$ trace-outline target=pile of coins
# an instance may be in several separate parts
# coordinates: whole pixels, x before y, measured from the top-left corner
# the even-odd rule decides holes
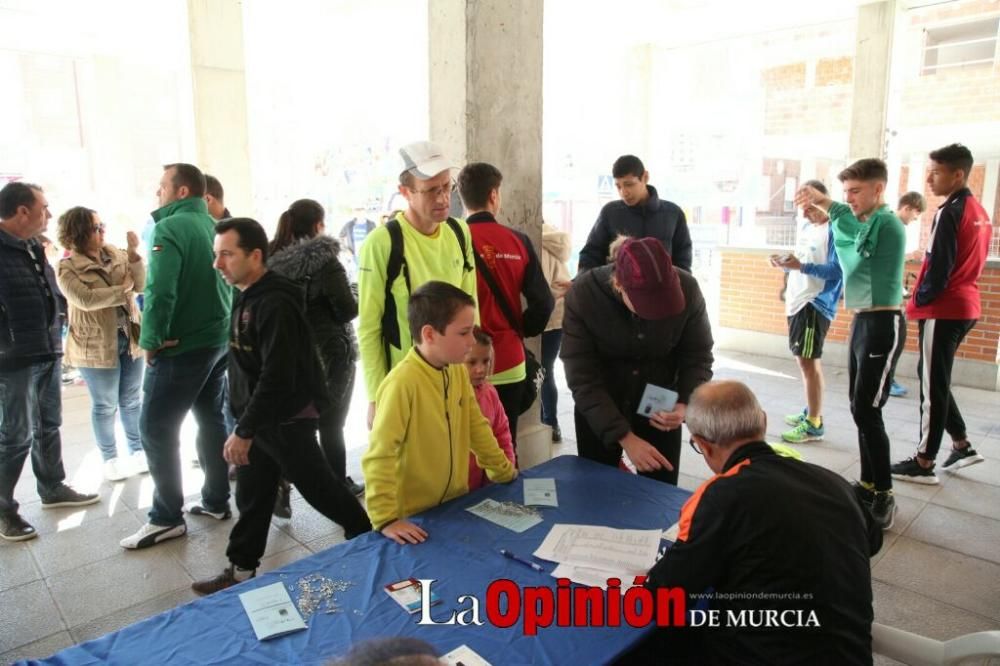
[[[497,510],[501,514],[513,517],[518,517],[531,516],[541,518],[542,514],[538,509],[515,502],[511,501],[505,501],[499,503]]]
[[[296,605],[304,620],[308,620],[313,614],[321,610],[327,613],[339,612],[334,595],[339,592],[343,592],[356,583],[345,580],[334,580],[318,573],[314,573],[301,577],[292,591],[297,593],[297,600]]]

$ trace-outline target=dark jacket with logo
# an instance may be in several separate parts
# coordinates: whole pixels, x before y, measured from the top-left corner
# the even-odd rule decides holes
[[[239,436],[250,438],[259,430],[272,428],[296,418],[315,418],[327,406],[327,392],[309,328],[302,310],[302,292],[299,284],[270,271],[238,295],[232,312],[228,371],[231,405],[238,422],[236,431]]]
[[[636,206],[629,206],[620,200],[610,202],[603,207],[580,254],[579,261],[580,272],[607,264],[609,247],[619,234],[635,238],[652,237],[661,241],[672,258],[674,266],[690,272],[692,265],[692,242],[684,213],[676,204],[659,198],[656,188],[648,185],[649,197],[644,203]]]
[[[689,649],[701,664],[871,664],[872,595],[869,558],[881,548],[883,533],[844,478],[820,466],[777,455],[765,442],[753,442],[741,446],[730,455],[721,473],[703,482],[681,509],[677,541],[648,573],[647,587],[683,588],[689,597],[688,607],[719,611],[720,626],[702,630],[688,628],[659,630],[665,654],[677,654]],[[769,610],[793,626],[751,626]],[[717,594],[706,601],[693,597],[710,589]],[[818,627],[808,625],[809,611],[814,611]]]
[[[356,362],[358,354],[356,336],[350,322],[358,316],[358,304],[344,268],[338,258],[340,247],[338,241],[328,236],[320,236],[297,242],[282,249],[268,259],[269,269],[296,282],[302,287],[306,318],[309,324],[322,361],[326,367],[338,367]]]
[[[481,271],[477,270],[477,287],[480,324],[492,337],[495,354],[493,374],[503,373],[525,362],[523,337],[533,337],[542,334],[554,306],[554,300],[541,268],[541,264],[530,240],[525,234],[500,224],[491,213],[483,211],[472,215],[467,218],[475,252],[486,265],[500,289],[508,306],[519,319],[512,326],[498,303],[496,296],[485,280]],[[528,306],[522,310],[521,301],[522,293]]]
[[[34,362],[54,358],[62,353],[61,335],[62,319],[60,308],[61,293],[57,285],[53,269],[46,260],[41,244],[35,239],[24,241],[0,229],[0,369],[18,367]]]
[[[628,433],[646,385],[651,384],[677,391],[679,403],[686,403],[694,389],[712,378],[713,338],[704,300],[695,278],[684,270],[677,271],[687,305],[681,313],[663,320],[643,320],[627,309],[621,298],[611,287],[612,264],[592,270],[577,278],[565,299],[561,356],[576,408],[593,431],[606,446],[613,446]]]

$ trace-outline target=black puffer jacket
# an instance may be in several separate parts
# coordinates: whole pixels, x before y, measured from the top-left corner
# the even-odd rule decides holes
[[[10,367],[47,357],[53,358],[62,353],[61,334],[62,322],[60,301],[62,297],[53,270],[46,260],[43,249],[37,240],[24,241],[0,229],[0,367]]]
[[[671,257],[674,266],[690,271],[692,266],[692,241],[683,210],[674,203],[659,198],[656,188],[648,185],[649,198],[641,205],[629,206],[620,200],[610,202],[603,207],[580,254],[579,267],[581,271],[604,265],[607,261],[610,246],[619,234],[635,238],[653,237],[660,240]]]
[[[322,361],[328,368],[355,362],[358,356],[357,343],[353,327],[350,322],[358,316],[358,306],[356,296],[352,290],[344,268],[338,258],[340,244],[333,238],[321,235],[310,239],[304,239],[277,252],[267,260],[269,269],[302,285],[305,290],[305,313]]]
[[[671,389],[679,394],[678,402],[686,404],[694,389],[712,378],[713,340],[704,299],[695,278],[684,270],[677,270],[687,305],[681,314],[662,320],[642,320],[627,309],[619,295],[611,287],[613,264],[592,270],[577,278],[566,297],[561,354],[568,383],[573,395],[576,409],[583,415],[590,427],[606,446],[613,446],[630,431],[630,420],[636,411],[647,383]]]

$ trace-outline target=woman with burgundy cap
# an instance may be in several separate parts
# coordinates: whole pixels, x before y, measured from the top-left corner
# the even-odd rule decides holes
[[[712,378],[713,342],[705,301],[693,275],[675,267],[660,241],[653,238],[625,239],[613,263],[590,271],[577,278],[566,297],[561,357],[575,404],[575,422],[579,456],[616,467],[624,450],[641,474],[672,484],[677,484],[681,442],[681,431],[687,400],[696,387]],[[670,411],[648,407],[642,397],[649,387],[649,394],[662,398],[676,392],[677,403]]]

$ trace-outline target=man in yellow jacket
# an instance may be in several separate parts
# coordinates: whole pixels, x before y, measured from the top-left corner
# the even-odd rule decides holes
[[[465,221],[448,218],[453,184],[451,171],[454,167],[434,143],[418,141],[399,150],[404,162],[398,189],[408,202],[408,208],[371,233],[361,247],[358,267],[359,309],[358,339],[366,391],[369,402],[368,425],[372,427],[376,395],[379,385],[393,367],[403,360],[413,343],[406,320],[407,304],[411,292],[430,280],[439,280],[455,286],[474,298],[477,290],[471,236]],[[389,275],[395,262],[394,275]],[[393,257],[394,245],[398,255]]]
[[[468,463],[470,450],[491,481],[508,483],[518,476],[516,470],[504,454],[480,410],[463,359],[473,343],[475,302],[465,291],[444,282],[432,281],[415,290],[408,303],[409,334],[418,342],[392,370],[378,388],[374,423],[362,465],[366,481],[366,505],[374,528],[400,544],[421,543],[428,534],[407,517],[468,492]]]

